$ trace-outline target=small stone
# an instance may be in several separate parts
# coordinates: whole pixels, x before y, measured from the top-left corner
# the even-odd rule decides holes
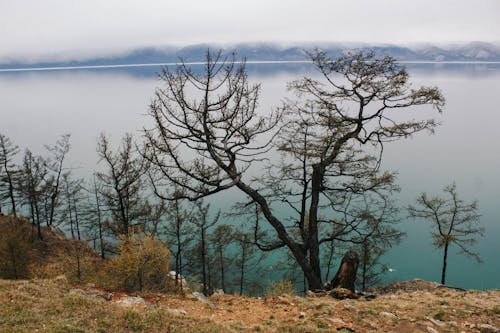
[[[225,293],[223,289],[218,289],[214,291],[213,295],[224,295]]]
[[[326,319],[333,323],[335,324],[344,325],[346,324],[342,319],[338,318],[330,318]]]
[[[144,298],[131,296],[125,296],[127,297],[123,297],[118,300],[117,303],[127,306],[146,306],[150,304],[150,303],[143,299]]]
[[[437,330],[431,327],[427,326],[426,328],[429,333],[439,333]]]
[[[187,311],[185,309],[181,308],[178,308],[174,309],[167,309],[167,313],[168,312],[172,314],[181,315],[187,315]]]
[[[193,292],[192,295],[196,297],[198,300],[207,304],[213,309],[217,308],[216,307],[215,304],[208,299],[205,295],[199,292]]]
[[[437,326],[442,327],[446,326],[446,323],[443,322],[439,320],[437,320],[431,317],[425,317],[426,319],[432,323]]]
[[[478,327],[479,328],[481,333],[499,333],[500,331],[500,329],[497,328],[491,325],[487,324],[479,324]]]
[[[394,314],[390,312],[387,312],[383,311],[379,313],[379,315],[389,318],[394,319],[398,317]]]
[[[305,319],[306,315],[304,312],[300,312],[299,315],[299,319]]]

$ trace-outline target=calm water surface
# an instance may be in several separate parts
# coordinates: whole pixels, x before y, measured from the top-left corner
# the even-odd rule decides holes
[[[452,250],[449,258],[447,280],[448,284],[471,288],[500,288],[500,147],[500,116],[498,98],[500,91],[500,65],[434,65],[408,66],[414,85],[435,85],[441,88],[447,100],[446,110],[436,118],[442,123],[434,135],[420,134],[411,139],[386,146],[384,168],[399,171],[399,183],[402,189],[396,199],[403,208],[422,192],[437,193],[445,185],[455,181],[462,198],[467,201],[477,199],[486,233],[476,247],[484,262],[480,264]],[[145,115],[149,101],[158,82],[154,74],[155,70],[143,71],[134,68],[134,71],[119,70],[69,71],[10,73],[0,73],[0,132],[8,136],[23,149],[27,147],[37,153],[44,153],[44,145],[54,143],[61,134],[72,133],[72,147],[68,162],[78,176],[88,176],[96,168],[97,156],[95,152],[97,136],[102,132],[109,134],[116,143],[126,131],[139,136],[141,128],[149,122]],[[393,270],[384,277],[384,282],[417,278],[440,281],[441,254],[432,247],[428,225],[422,221],[411,221],[405,218],[402,227],[408,235],[403,242],[388,253],[384,259]],[[261,113],[278,105],[286,93],[286,82],[295,79],[309,71],[308,65],[280,66],[261,65],[249,67],[251,80],[262,83]]]

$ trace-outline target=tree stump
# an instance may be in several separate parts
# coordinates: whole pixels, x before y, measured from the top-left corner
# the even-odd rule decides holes
[[[359,260],[357,253],[351,250],[347,251],[342,260],[339,268],[336,274],[329,284],[326,289],[343,288],[347,289],[355,293],[355,282],[356,276]]]

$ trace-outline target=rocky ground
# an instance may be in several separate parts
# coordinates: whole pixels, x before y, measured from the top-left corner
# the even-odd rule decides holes
[[[330,296],[300,297],[286,295],[264,298],[254,298],[231,295],[215,295],[207,299],[201,294],[186,293],[182,295],[157,294],[149,295],[129,295],[122,293],[110,293],[90,285],[82,286],[70,286],[64,278],[50,280],[12,281],[0,280],[0,332],[52,332],[56,333],[83,332],[431,332],[500,332],[500,291],[462,291],[442,287],[436,284],[419,280],[397,283],[374,291],[375,297],[338,300]]]

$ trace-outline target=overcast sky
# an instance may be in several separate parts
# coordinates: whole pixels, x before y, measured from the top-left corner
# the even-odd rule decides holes
[[[198,43],[275,42],[313,42],[320,41],[337,42],[347,41],[377,43],[408,43],[424,42],[439,43],[473,41],[500,42],[500,0],[291,0],[70,0],[0,0],[0,62],[12,57],[36,60],[42,57],[58,56],[83,58],[95,55],[118,53],[130,48],[147,46],[182,45]]]

